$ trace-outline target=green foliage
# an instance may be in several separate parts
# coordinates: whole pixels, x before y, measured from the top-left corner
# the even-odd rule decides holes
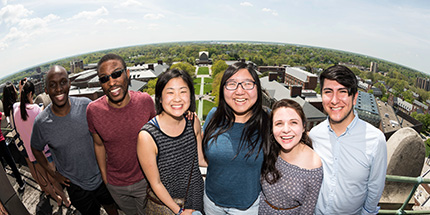
[[[155,93],[155,89],[156,83],[158,79],[158,78],[150,80],[149,80],[146,86],[143,90],[143,92],[147,92],[150,95],[154,95]]]
[[[224,72],[228,67],[228,66],[225,62],[224,60],[217,60],[213,65],[211,68],[212,72],[212,76],[214,77],[215,76],[221,72]]]
[[[423,130],[426,132],[430,132],[430,114],[418,114],[415,112],[414,112],[410,115],[414,118],[419,121],[423,124]]]
[[[426,153],[426,157],[428,157],[430,153],[430,139],[426,139],[425,143]]]
[[[70,71],[70,61],[77,59],[82,59],[84,64],[95,63],[104,55],[108,53],[114,53],[120,55],[125,59],[127,66],[133,66],[139,63],[156,63],[158,59],[170,64],[174,62],[183,62],[172,66],[178,67],[194,76],[195,72],[194,63],[199,51],[209,51],[209,57],[213,59],[212,72],[213,77],[222,72],[227,68],[226,60],[234,60],[243,59],[251,61],[257,64],[257,66],[278,65],[305,66],[310,72],[315,68],[320,68],[324,69],[336,63],[342,62],[364,67],[368,68],[371,62],[376,62],[380,71],[386,72],[386,77],[376,73],[371,73],[354,68],[350,68],[355,74],[363,78],[369,78],[373,81],[385,81],[387,86],[397,91],[396,96],[400,96],[404,88],[406,88],[420,95],[420,101],[424,101],[430,98],[430,93],[420,89],[413,87],[417,77],[428,77],[427,75],[406,67],[393,63],[367,56],[341,51],[314,47],[310,47],[291,44],[269,43],[254,43],[240,42],[220,43],[198,42],[183,42],[179,43],[170,43],[154,44],[120,48],[104,50],[70,57],[50,62],[37,66],[40,67],[42,72],[46,71],[53,65],[58,64]],[[24,77],[28,77],[35,73],[36,67],[19,72],[1,80],[0,83],[8,81],[16,82]]]
[[[207,67],[199,67],[198,71],[198,75],[209,75],[209,68]]]
[[[218,105],[219,99],[219,91],[221,79],[224,73],[224,71],[222,72],[217,74],[213,80],[212,85],[212,96],[216,97],[215,98],[215,104]]]
[[[187,62],[182,62],[175,64],[171,66],[171,69],[176,68],[186,72],[192,77],[195,77],[195,72],[196,68],[194,66]]]

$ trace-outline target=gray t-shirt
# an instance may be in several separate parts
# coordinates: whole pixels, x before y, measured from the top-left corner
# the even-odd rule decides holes
[[[42,151],[46,143],[49,147],[58,172],[67,178],[73,183],[85,190],[91,191],[96,189],[102,182],[101,176],[95,156],[93,141],[91,134],[89,131],[86,116],[86,109],[91,100],[87,98],[69,97],[71,104],[70,113],[63,117],[59,117],[54,114],[51,109],[51,105],[48,106],[36,117],[31,138],[31,146],[36,149]]]

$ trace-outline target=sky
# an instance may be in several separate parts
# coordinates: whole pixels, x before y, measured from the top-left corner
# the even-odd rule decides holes
[[[16,72],[55,60],[91,52],[114,48],[157,43],[192,41],[210,41],[214,40],[275,42],[304,45],[340,50],[374,57],[392,62],[430,74],[430,2],[426,0],[304,0],[297,1],[285,0],[214,0],[210,1],[192,0],[173,1],[169,0],[124,0],[120,1],[102,0],[45,0],[41,1],[27,0],[0,0],[0,79]]]

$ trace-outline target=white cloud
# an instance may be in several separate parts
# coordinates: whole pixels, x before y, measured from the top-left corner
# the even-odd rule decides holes
[[[146,14],[145,16],[144,14],[144,19],[155,20],[160,19],[166,17],[162,14]]]
[[[32,14],[32,11],[27,10],[23,5],[17,4],[19,5],[8,5],[4,7],[0,10],[0,24],[3,22],[10,24],[14,24],[18,23],[21,19],[22,18],[26,17],[31,14]]]
[[[118,19],[113,22],[115,23],[131,23],[132,21],[125,19]]]
[[[265,12],[271,13],[272,15],[277,16],[278,16],[278,14],[276,10],[274,10],[267,8],[263,8],[262,11]]]
[[[2,0],[3,5],[7,5],[7,0]],[[0,46],[0,48],[1,48],[1,47]]]
[[[98,19],[95,24],[98,25],[105,24],[109,22],[105,19]]]
[[[70,19],[91,19],[98,16],[107,15],[109,14],[109,12],[103,5],[102,7],[94,11],[83,11],[77,14]]]
[[[147,28],[149,30],[158,30],[160,26],[157,24],[149,24]]]
[[[9,32],[2,40],[2,42],[6,44],[6,48],[8,46],[7,42],[10,41],[23,40],[27,40],[28,37],[29,36],[22,31],[19,31],[16,27],[12,27]]]
[[[252,6],[254,5],[249,2],[241,2],[240,5],[243,6],[250,7],[254,7]]]
[[[120,5],[124,7],[136,6],[140,6],[144,5],[140,2],[135,0],[127,0],[123,2],[120,4]]]
[[[51,14],[43,18],[39,18],[25,19],[21,20],[18,26],[19,26],[21,30],[30,31],[37,31],[48,26],[49,22],[53,21],[54,20],[60,19],[61,18],[53,14]]]

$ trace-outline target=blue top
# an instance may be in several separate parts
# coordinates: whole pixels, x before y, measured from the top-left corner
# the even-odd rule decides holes
[[[358,118],[356,111],[354,111],[355,116],[352,122],[348,126],[345,132],[339,136],[333,131],[327,119],[315,127],[310,132],[310,137],[313,143],[313,148],[322,160],[324,173],[323,181],[315,210],[315,214],[376,214],[379,209],[378,204],[384,188],[385,182],[387,163],[387,147],[385,137],[381,131],[370,124]]]
[[[256,153],[245,159],[248,150],[242,150],[237,156],[237,152],[240,140],[245,124],[243,123],[234,123],[233,127],[224,133],[218,136],[217,141],[210,140],[205,152],[208,162],[207,174],[205,184],[206,193],[210,200],[217,205],[224,207],[230,207],[240,209],[248,209],[257,199],[261,190],[260,179],[261,169],[263,161],[263,153],[261,149],[257,159],[255,159]],[[202,130],[205,130],[208,124],[216,110],[214,107],[209,113]],[[258,149],[261,142],[259,139],[256,149]]]

